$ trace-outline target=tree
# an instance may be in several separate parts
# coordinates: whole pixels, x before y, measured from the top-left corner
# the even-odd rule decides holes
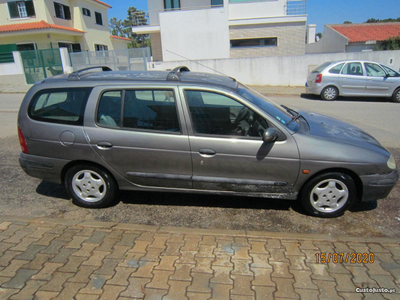
[[[391,18],[385,19],[379,20],[381,19],[376,19],[372,18],[368,19],[365,23],[373,23],[390,22],[400,22],[400,17],[396,19]]]
[[[400,50],[400,35],[396,37],[391,37],[388,39],[382,42],[381,49],[382,50]]]
[[[117,19],[114,17],[110,19],[109,25],[111,30],[111,34],[115,36],[125,37],[124,29],[122,23],[123,22],[119,19]]]
[[[137,26],[143,25],[147,25],[147,20],[148,18],[145,12],[141,10],[138,10],[134,7],[129,7],[127,13],[127,17],[122,23],[125,33],[128,37],[132,39],[132,41],[129,46],[133,48],[144,47],[145,43],[145,40],[149,38],[149,35],[139,35],[132,33],[132,27]]]
[[[131,39],[131,41],[128,45],[129,48],[133,48],[146,47],[150,46],[150,42],[149,35],[139,35],[132,33],[132,27],[137,26],[144,25],[148,25],[148,15],[143,10],[138,10],[134,7],[129,7],[127,13],[127,18],[122,21],[114,17],[111,18],[109,23],[111,34],[117,36],[126,37]]]
[[[352,22],[350,21],[344,21],[343,25],[344,24],[352,24]]]

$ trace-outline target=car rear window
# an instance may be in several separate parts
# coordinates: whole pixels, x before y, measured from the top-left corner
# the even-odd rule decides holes
[[[335,74],[339,74],[344,64],[345,63],[340,63],[342,64],[339,64],[333,67],[329,70],[329,73]]]
[[[331,62],[325,62],[325,63],[319,66],[312,71],[312,73],[319,73],[323,71],[324,69],[330,65],[331,65]]]
[[[48,89],[39,91],[33,98],[29,106],[28,111],[29,117],[35,120],[46,122],[55,123],[75,125],[83,125],[84,112],[89,94],[90,94],[91,88],[67,88],[63,89]]]

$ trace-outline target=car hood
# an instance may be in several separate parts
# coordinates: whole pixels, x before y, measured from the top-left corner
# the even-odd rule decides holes
[[[344,122],[337,119],[316,113],[305,111],[300,111],[301,115],[305,118],[309,125],[309,132],[306,134],[310,135],[336,141],[338,143],[345,143],[356,144],[363,147],[370,148],[371,145],[384,149],[378,141],[373,137],[369,134],[357,127]]]

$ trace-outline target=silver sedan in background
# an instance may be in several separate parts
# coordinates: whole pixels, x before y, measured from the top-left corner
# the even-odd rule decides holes
[[[306,85],[306,91],[310,94],[320,95],[323,100],[334,100],[339,96],[377,97],[389,97],[395,102],[400,102],[400,74],[394,70],[386,66],[376,62],[357,60],[342,61],[327,62],[319,66],[308,75]]]

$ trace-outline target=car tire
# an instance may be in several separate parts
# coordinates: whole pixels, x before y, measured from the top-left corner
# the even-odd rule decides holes
[[[336,99],[337,98],[339,93],[337,88],[333,86],[328,86],[323,89],[321,93],[321,97],[323,100],[332,101]]]
[[[108,206],[114,201],[118,189],[114,178],[107,172],[97,166],[89,165],[77,165],[70,168],[66,173],[64,183],[65,187],[72,199],[74,204],[82,207],[91,208],[100,208]]]
[[[349,175],[338,172],[329,172],[317,176],[313,178],[304,185],[300,194],[302,206],[309,215],[319,217],[328,218],[341,216],[354,202],[356,198],[356,187],[353,179]]]
[[[400,88],[398,88],[398,90],[397,88],[393,94],[392,98],[393,102],[400,103]]]

